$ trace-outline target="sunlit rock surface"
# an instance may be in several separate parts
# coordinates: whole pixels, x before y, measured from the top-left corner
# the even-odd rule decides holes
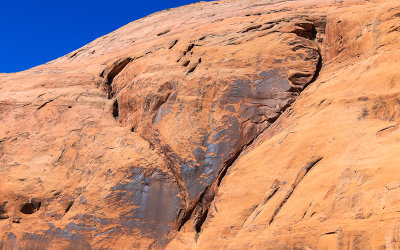
[[[394,0],[356,1],[320,1],[223,0],[216,2],[203,2],[160,12],[131,23],[61,58],[23,72],[0,75],[0,249],[130,249],[134,248],[205,249],[219,248],[240,249],[360,249],[399,248],[400,202],[399,158],[400,146],[400,85],[400,3]]]

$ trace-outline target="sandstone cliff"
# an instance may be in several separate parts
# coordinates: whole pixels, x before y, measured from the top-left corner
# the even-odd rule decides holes
[[[133,248],[204,249],[222,248],[237,249],[398,249],[400,233],[400,181],[399,177],[400,153],[400,3],[396,0],[324,0],[283,1],[275,0],[223,0],[215,2],[203,2],[157,13],[129,24],[61,58],[23,72],[0,75],[0,249],[129,249]]]

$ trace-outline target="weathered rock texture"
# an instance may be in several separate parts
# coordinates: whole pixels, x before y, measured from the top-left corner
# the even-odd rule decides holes
[[[399,248],[400,226],[400,182],[399,178],[400,122],[400,4],[397,0],[335,1],[222,0],[217,2],[199,3],[157,13],[129,24],[59,59],[20,73],[0,75],[0,249],[78,248],[83,249],[179,248],[288,249],[358,249]]]

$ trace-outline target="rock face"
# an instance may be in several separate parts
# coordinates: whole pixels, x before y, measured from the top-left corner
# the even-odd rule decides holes
[[[311,249],[398,248],[400,209],[399,153],[400,67],[400,3],[396,0],[356,1],[320,1],[223,0],[216,2],[199,3],[157,13],[129,24],[59,59],[23,72],[0,75],[0,249],[75,248],[79,249],[132,248],[208,249],[213,248]]]

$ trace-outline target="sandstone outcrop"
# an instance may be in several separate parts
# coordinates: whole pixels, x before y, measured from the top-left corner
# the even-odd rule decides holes
[[[245,249],[360,249],[398,248],[400,214],[398,166],[400,101],[399,87],[400,2],[393,0],[332,0],[320,1],[223,0],[215,2],[203,2],[160,12],[133,22],[59,59],[19,73],[0,75],[0,249],[49,249],[72,248],[77,249],[134,248],[203,249],[222,248]]]

